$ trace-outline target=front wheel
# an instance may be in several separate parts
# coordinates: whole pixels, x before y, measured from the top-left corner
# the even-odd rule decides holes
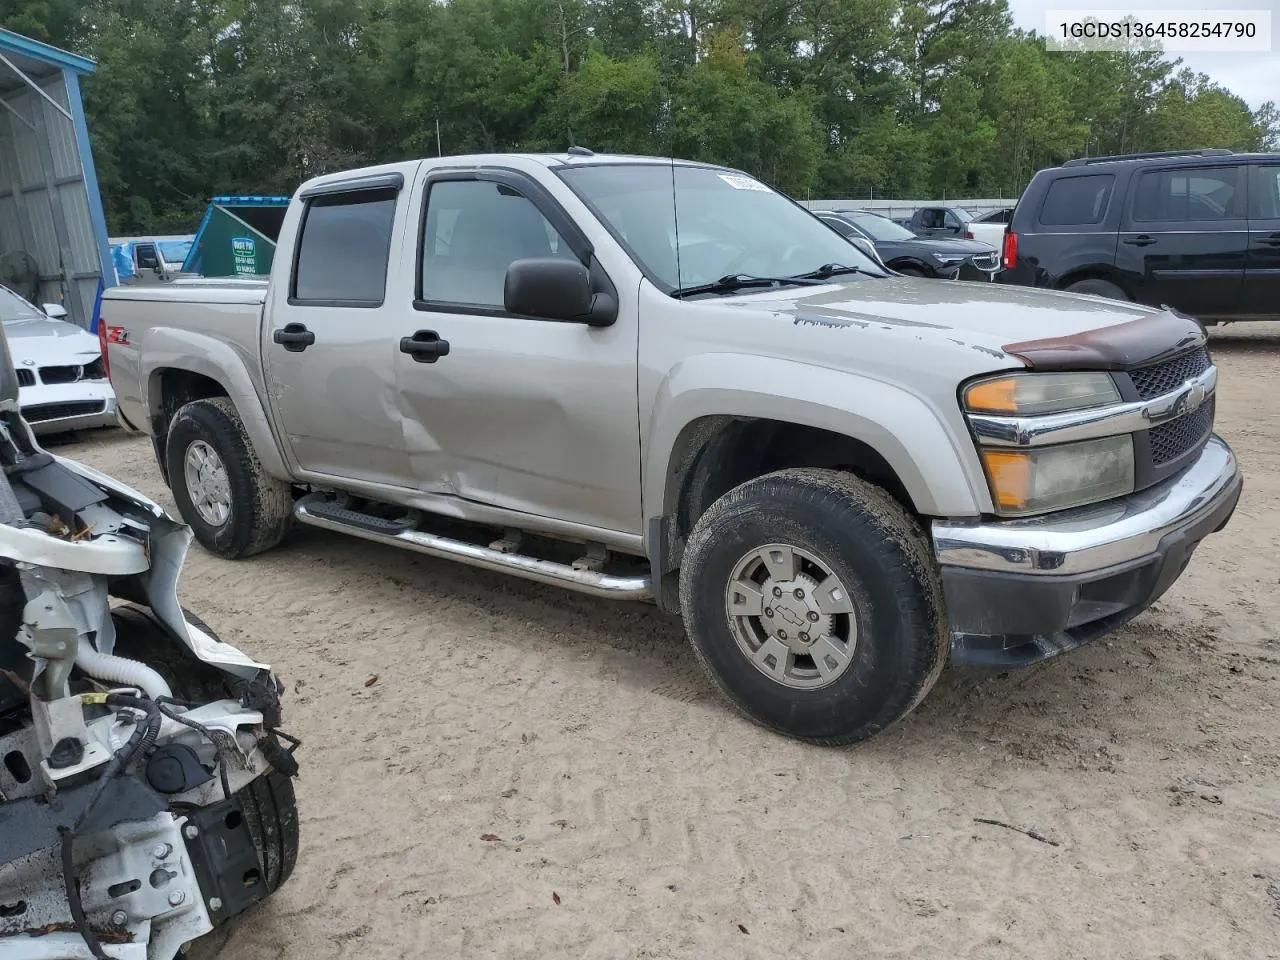
[[[219,397],[190,402],[178,410],[170,424],[166,446],[166,463],[172,491],[180,513],[191,527],[197,540],[209,551],[226,559],[244,558],[276,546],[287,533],[292,517],[292,491],[289,485],[268,475],[262,468],[239,414],[229,398]]]
[[[921,528],[887,492],[843,472],[793,468],[751,480],[722,497],[698,521],[690,537],[681,568],[681,602],[686,628],[697,656],[722,691],[750,718],[781,733],[825,745],[843,745],[870,737],[914,709],[932,687],[945,664],[949,640],[939,578]]]

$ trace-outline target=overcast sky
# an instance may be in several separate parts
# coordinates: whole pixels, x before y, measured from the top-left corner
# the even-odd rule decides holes
[[[1273,37],[1271,53],[1187,54],[1171,54],[1170,57],[1181,57],[1187,67],[1206,74],[1218,83],[1244,99],[1255,109],[1268,99],[1280,100],[1280,43]],[[1209,17],[1215,9],[1247,10],[1252,9],[1271,10],[1273,35],[1280,27],[1280,0],[1007,0],[1018,27],[1032,29],[1043,36],[1046,32],[1046,12],[1051,9],[1110,9],[1120,11],[1187,9],[1202,11]]]

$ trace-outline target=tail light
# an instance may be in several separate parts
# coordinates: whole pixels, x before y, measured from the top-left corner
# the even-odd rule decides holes
[[[1003,247],[1002,267],[1007,270],[1011,270],[1015,268],[1017,263],[1018,241],[1017,234],[1010,230],[1005,233]]]
[[[98,337],[103,370],[106,377],[110,378],[108,343],[108,326],[104,318],[99,317],[98,324]]]
[[[967,228],[965,234],[965,239],[972,240],[976,239],[972,231]]]

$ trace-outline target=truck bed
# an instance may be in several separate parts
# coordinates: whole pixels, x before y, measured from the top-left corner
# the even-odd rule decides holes
[[[207,368],[213,378],[221,367],[211,354],[225,349],[238,355],[252,378],[254,392],[265,402],[265,386],[258,347],[263,309],[269,290],[269,280],[253,278],[189,278],[155,286],[126,286],[110,288],[104,295],[100,321],[106,326],[110,378],[117,397],[119,414],[126,426],[144,430],[152,412],[148,395],[152,385],[142,381],[140,359],[144,350],[152,357],[166,356],[177,369],[198,371]]]

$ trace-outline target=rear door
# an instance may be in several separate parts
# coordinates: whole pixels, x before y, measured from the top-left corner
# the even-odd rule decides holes
[[[403,186],[402,174],[365,176],[359,181],[328,183],[299,198],[305,206],[293,251],[279,253],[293,257],[288,282],[272,288],[262,349],[272,403],[284,442],[301,474],[395,485],[405,483],[408,473],[401,420],[396,408],[394,309],[387,303],[386,287],[389,257],[394,236],[403,231],[405,215],[398,202]]]
[[[1245,167],[1239,163],[1216,166],[1181,166],[1143,170],[1136,176],[1130,190],[1117,248],[1117,266],[1131,277],[1136,300],[1155,306],[1168,305],[1202,320],[1236,316],[1241,311],[1245,264],[1249,230],[1245,207]]]
[[[1246,265],[1241,314],[1273,318],[1280,317],[1280,163],[1264,163],[1250,166],[1249,199],[1249,247]]]

